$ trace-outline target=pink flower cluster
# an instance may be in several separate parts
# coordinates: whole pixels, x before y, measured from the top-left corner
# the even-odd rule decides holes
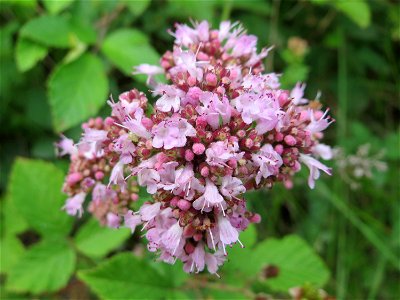
[[[171,263],[180,258],[186,272],[199,272],[205,269],[215,274],[227,255],[226,247],[238,243],[243,247],[238,235],[252,223],[260,222],[260,216],[247,210],[244,195],[246,191],[266,187],[271,188],[275,182],[281,182],[289,189],[293,183],[292,178],[304,165],[310,169],[308,184],[312,189],[322,170],[330,176],[331,170],[315,158],[331,159],[331,148],[319,142],[332,120],[320,108],[319,101],[310,101],[304,98],[304,84],[297,84],[291,91],[280,89],[279,76],[274,73],[264,73],[262,62],[270,49],[256,50],[257,37],[247,34],[240,25],[222,21],[218,30],[210,29],[208,22],[204,21],[191,27],[179,23],[171,34],[175,37],[174,49],[162,55],[160,66],[139,65],[135,73],[146,74],[156,101],[153,109],[143,93],[133,90],[120,94],[118,101],[108,101],[113,111],[109,118],[91,120],[83,126],[84,133],[79,143],[74,145],[72,141],[65,138],[60,142],[61,154],[70,154],[72,163],[63,190],[70,196],[64,208],[71,215],[82,214],[82,205],[87,194],[92,193],[89,209],[104,223],[111,227],[126,226],[134,232],[139,225],[145,230],[149,251],[159,253],[160,260]],[[130,209],[130,201],[138,200],[136,181],[152,195],[152,201],[144,203],[136,213]],[[169,84],[158,83],[154,77],[159,74],[164,74]]]

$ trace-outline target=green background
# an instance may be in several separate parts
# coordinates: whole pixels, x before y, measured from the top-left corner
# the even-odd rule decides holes
[[[1,108],[0,114],[1,156],[0,168],[1,214],[1,299],[204,299],[245,299],[290,298],[288,288],[302,286],[304,299],[321,299],[320,288],[339,299],[400,299],[400,285],[399,128],[400,8],[397,1],[329,0],[295,1],[172,1],[0,0],[0,86]],[[216,27],[221,20],[239,21],[259,39],[259,47],[275,45],[265,61],[266,71],[281,73],[283,88],[291,88],[298,81],[307,82],[306,96],[312,98],[321,90],[321,100],[336,120],[326,132],[324,142],[341,149],[341,156],[328,163],[334,170],[332,177],[323,175],[312,191],[306,185],[307,171],[296,177],[293,189],[287,190],[277,184],[273,189],[250,193],[247,197],[251,208],[262,215],[262,222],[246,231],[241,238],[247,248],[232,247],[225,266],[220,271],[221,279],[206,274],[186,275],[180,265],[172,266],[154,262],[155,256],[147,252],[138,232],[131,236],[128,231],[102,228],[88,214],[76,221],[60,210],[66,198],[60,192],[68,161],[55,158],[54,145],[61,132],[77,140],[80,135],[80,123],[93,116],[109,114],[106,98],[134,87],[147,92],[144,77],[131,75],[132,66],[144,63],[156,64],[162,53],[172,47],[173,39],[166,31],[177,22],[186,22],[207,19]],[[372,173],[367,177],[355,177],[356,168],[362,163]],[[369,148],[368,154],[363,154],[364,145]]]

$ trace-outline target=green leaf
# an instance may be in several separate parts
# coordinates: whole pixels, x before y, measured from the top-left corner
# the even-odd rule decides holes
[[[44,5],[46,9],[49,13],[54,15],[57,14],[72,4],[75,0],[42,0]]]
[[[55,239],[57,240],[45,240],[33,246],[26,253],[12,269],[7,280],[6,288],[13,291],[24,292],[30,292],[36,294],[44,292],[56,291],[66,285],[75,267],[76,258],[73,250],[65,240]]]
[[[24,38],[19,38],[17,43],[16,50],[16,60],[18,69],[22,72],[25,72],[33,67],[41,60],[47,55],[47,49],[46,47],[34,42]]]
[[[31,227],[43,235],[66,235],[70,231],[73,219],[63,211],[61,209],[65,201],[65,196],[61,193],[64,177],[63,173],[52,164],[37,160],[19,159],[16,160],[11,173],[9,185],[9,195],[14,204]]]
[[[293,235],[280,240],[274,239],[268,239],[259,244],[254,244],[256,239],[256,234],[254,226],[251,226],[239,237],[246,248],[241,249],[239,246],[235,246],[227,252],[229,261],[223,266],[222,273],[222,280],[231,285],[238,287],[245,286],[256,280],[260,277],[260,272],[267,266],[272,265],[279,268],[279,273],[277,277],[273,278],[269,278],[262,283],[274,290],[285,292],[291,287],[297,286],[301,286],[305,283],[309,282],[321,287],[326,283],[329,277],[329,272],[322,261],[302,239]]]
[[[355,1],[333,1],[328,3],[334,5],[337,9],[341,11],[345,14],[360,27],[365,28],[370,25],[371,18],[371,14],[369,6],[367,2],[363,0],[359,0]]]
[[[133,16],[136,17],[140,16],[148,7],[149,6],[151,1],[149,0],[138,0],[134,1],[128,0],[121,0],[120,2],[126,5]]]
[[[322,288],[329,279],[329,272],[322,260],[315,253],[311,247],[303,240],[299,237],[294,235],[290,235],[281,240],[275,239],[269,239],[259,244],[252,254],[252,260],[258,263],[260,271],[269,265],[278,266],[279,272],[276,277],[268,278],[264,283],[273,290],[278,291],[287,292],[290,287],[301,286],[306,283],[310,283]]]
[[[53,121],[55,129],[60,132],[72,127],[92,116],[94,116],[105,102],[108,89],[108,83],[102,63],[97,57],[91,54],[86,54],[69,64],[61,65],[51,76],[49,80],[49,99],[52,110]]]
[[[136,257],[129,253],[124,253],[113,257],[109,260],[99,265],[95,268],[91,270],[86,270],[78,272],[78,277],[82,280],[102,299],[159,299],[164,297],[167,293],[171,291],[171,287],[166,279],[144,261],[140,260]]]
[[[84,254],[91,257],[102,257],[112,250],[119,246],[131,235],[130,230],[126,228],[114,229],[109,228],[100,226],[98,220],[90,219],[84,226],[80,228],[75,238],[75,241],[77,249]]]
[[[11,197],[7,197],[4,200],[2,208],[3,210],[3,220],[2,226],[4,224],[4,230],[6,235],[11,235],[20,233],[24,231],[28,228],[28,225],[25,219],[21,216],[21,212],[20,211],[15,205]]]
[[[13,267],[20,259],[23,255],[25,251],[24,247],[18,238],[11,234],[6,234],[2,239],[0,245],[1,260],[0,267],[0,273],[8,273]]]
[[[56,16],[42,16],[31,20],[22,27],[20,31],[20,36],[51,47],[68,48],[70,45],[70,36],[71,34],[68,22],[64,18]]]
[[[133,67],[142,64],[158,64],[160,56],[150,44],[145,34],[137,30],[131,29],[121,29],[110,34],[105,40],[102,46],[102,51],[113,64],[123,72],[128,75],[132,74]],[[140,80],[145,81],[145,77],[139,76]]]

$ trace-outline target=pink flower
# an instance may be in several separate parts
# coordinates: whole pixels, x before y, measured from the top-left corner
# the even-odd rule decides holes
[[[159,170],[160,178],[160,182],[158,185],[159,188],[163,188],[165,190],[172,190],[177,186],[175,182],[175,168],[179,165],[177,162],[171,161],[173,162],[168,162],[163,164],[161,169]]]
[[[169,112],[173,109],[174,113],[178,111],[180,107],[181,100],[185,95],[185,94],[182,90],[170,85],[159,84],[156,88],[153,94],[156,95],[161,95],[161,97],[157,100],[156,105],[157,109],[164,112]]]
[[[230,143],[227,140],[215,142],[210,144],[210,147],[206,151],[206,161],[209,165],[214,166],[221,166],[219,167],[227,166],[227,162],[232,159],[239,160],[243,155],[243,153],[238,153],[239,147],[237,143]]]
[[[204,92],[200,97],[200,101],[202,105],[197,108],[197,110],[200,114],[205,116],[208,123],[214,130],[219,128],[220,126],[225,124],[229,122],[231,117],[231,111],[232,109],[228,100],[226,97],[222,97],[222,100],[219,99],[218,95],[210,92]]]
[[[144,74],[148,76],[146,83],[149,85],[153,85],[154,83],[154,76],[159,74],[163,74],[165,72],[164,71],[161,67],[153,65],[146,64],[142,64],[136,67],[135,66],[135,71],[133,73],[134,75],[139,74]]]
[[[177,222],[167,230],[162,236],[161,242],[162,242],[166,249],[172,252],[171,254],[174,255],[177,250],[181,240],[183,231],[182,227],[179,224],[179,222]]]
[[[142,108],[137,108],[134,115],[134,119],[128,115],[123,123],[124,124],[119,126],[126,128],[127,129],[134,134],[139,137],[142,137],[147,139],[151,137],[151,134],[145,127],[142,123],[142,119],[144,115],[144,112]]]
[[[125,184],[126,184],[124,176],[124,165],[122,162],[118,162],[113,168],[110,176],[109,185],[111,184],[118,185],[123,189],[125,188]]]
[[[161,203],[159,202],[155,202],[157,203],[149,204],[145,204],[140,208],[139,212],[142,220],[145,221],[149,221],[156,217],[160,211]]]
[[[332,149],[330,146],[323,144],[317,144],[313,149],[313,154],[324,159],[324,160],[328,160],[332,159],[333,155]]]
[[[265,144],[260,150],[257,154],[252,154],[252,159],[255,164],[260,168],[256,176],[256,183],[259,184],[261,180],[261,177],[266,178],[273,175],[277,175],[279,171],[279,168],[283,163],[281,156],[276,152],[270,144]]]
[[[221,194],[229,199],[236,198],[237,195],[242,194],[246,192],[246,189],[243,185],[242,181],[238,178],[227,175],[222,178],[222,182],[220,188]]]
[[[154,126],[152,131],[154,135],[153,142],[153,147],[158,148],[164,147],[164,149],[171,149],[175,147],[182,147],[186,144],[187,136],[196,136],[196,131],[193,126],[188,123],[186,119],[175,117],[173,117],[159,123],[158,125]]]
[[[120,161],[125,164],[131,163],[132,161],[132,157],[135,156],[135,152],[136,148],[131,139],[130,139],[128,134],[123,134],[118,138],[114,144],[113,150],[117,153],[119,153],[121,157],[120,156]]]
[[[125,227],[131,229],[131,233],[134,233],[135,230],[138,225],[142,223],[140,215],[135,215],[132,210],[128,210],[128,211],[124,216],[124,223]]]
[[[308,100],[302,97],[304,96],[304,91],[306,87],[306,84],[298,82],[292,90],[290,94],[290,96],[292,99],[292,103],[296,105],[307,104],[308,102]]]
[[[211,180],[207,178],[206,180],[206,184],[205,188],[204,195],[199,197],[198,199],[193,202],[193,206],[195,209],[208,212],[211,211],[213,207],[219,207],[223,212],[226,208],[226,203],[225,201],[219,192],[217,187],[216,186]]]
[[[326,129],[333,121],[331,121],[329,122],[328,116],[327,119],[326,117],[329,110],[328,108],[323,115],[318,119],[320,120],[316,120],[314,116],[314,111],[310,109],[308,112],[309,114],[310,119],[310,123],[306,128],[306,130],[310,131],[311,133],[315,133],[320,132]]]
[[[234,228],[229,221],[227,217],[223,217],[221,213],[218,217],[218,225],[220,241],[221,241],[224,252],[226,255],[225,246],[226,245],[230,245],[237,242],[238,240],[239,235],[237,229]]]
[[[107,226],[111,228],[119,228],[120,224],[120,217],[118,215],[111,212],[109,212],[106,217],[107,221]]]
[[[81,217],[83,213],[83,209],[82,205],[85,199],[86,195],[86,193],[81,192],[72,197],[67,199],[66,204],[61,208],[64,209],[65,209],[68,214],[71,215],[78,215],[78,217]]]
[[[187,47],[195,42],[197,42],[196,31],[185,24],[177,24],[175,33],[174,33],[170,31],[169,33],[175,37],[175,43],[179,45],[181,45]]]
[[[63,156],[67,154],[71,156],[77,155],[78,154],[78,150],[76,146],[74,144],[73,140],[71,139],[66,138],[64,135],[61,135],[62,138],[60,142],[56,144],[60,151],[58,154],[58,155]]]
[[[170,72],[175,75],[182,72],[188,72],[190,76],[198,80],[201,80],[203,76],[203,69],[198,66],[203,65],[207,63],[208,62],[201,61],[197,61],[196,56],[194,53],[188,51],[184,51],[180,51],[175,53],[174,58],[176,66],[172,68],[171,68]]]
[[[157,191],[157,185],[160,179],[160,175],[157,171],[153,169],[149,169],[145,168],[145,169],[140,170],[137,175],[139,185],[148,187],[147,188],[147,192],[150,194],[155,194]]]
[[[308,185],[312,190],[315,186],[315,180],[319,178],[320,176],[320,171],[318,170],[321,170],[326,173],[326,174],[331,175],[331,168],[329,168],[321,163],[317,160],[308,155],[302,154],[300,154],[300,159],[299,157],[300,162],[304,163],[309,169],[310,170],[310,174],[308,180]]]

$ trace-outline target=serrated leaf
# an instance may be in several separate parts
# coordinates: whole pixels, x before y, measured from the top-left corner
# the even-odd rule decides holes
[[[20,157],[14,164],[10,178],[9,187],[9,196],[21,214],[31,227],[44,236],[57,235],[66,235],[70,231],[73,219],[64,212],[61,209],[65,201],[65,196],[61,193],[64,177],[63,173],[53,165],[49,163],[37,160],[20,159]]]
[[[142,64],[158,64],[160,56],[150,44],[145,34],[137,30],[131,29],[120,29],[110,34],[105,40],[102,46],[102,51],[113,64],[119,69],[126,74],[129,75],[133,72],[133,67]],[[140,80],[145,81],[145,77],[139,76]]]
[[[273,290],[278,291],[287,292],[290,287],[301,286],[306,283],[310,283],[322,288],[329,279],[329,271],[323,262],[319,257],[305,241],[296,235],[290,235],[281,240],[275,239],[268,239],[258,245],[252,254],[252,260],[256,261],[259,265],[258,272],[267,266],[272,265],[278,267],[279,271],[278,276],[266,279],[265,284]]]
[[[162,298],[171,291],[171,287],[166,279],[144,261],[140,260],[128,252],[113,257],[109,260],[99,265],[95,268],[91,270],[86,270],[78,272],[78,277],[82,280],[102,299],[158,299]]]
[[[25,251],[24,247],[20,241],[17,237],[11,234],[7,234],[1,239],[0,246],[1,259],[0,266],[0,273],[8,273],[19,260],[23,255]]]
[[[370,25],[371,18],[371,14],[369,6],[367,2],[363,0],[356,1],[335,1],[329,2],[345,14],[360,27],[365,28]]]
[[[305,283],[309,282],[321,287],[325,284],[329,277],[329,272],[323,262],[301,238],[293,235],[280,240],[276,239],[268,239],[261,243],[253,246],[252,241],[255,241],[255,232],[254,227],[250,226],[250,233],[247,229],[240,237],[241,241],[245,246],[244,250],[237,246],[228,250],[228,260],[222,268],[222,279],[228,283],[237,286],[243,286],[259,278],[260,272],[267,266],[272,265],[279,268],[279,276],[274,278],[269,278],[262,283],[274,290],[285,292],[291,287],[297,286],[301,286]]]
[[[67,48],[70,46],[70,36],[71,34],[68,22],[64,18],[56,16],[42,16],[31,20],[22,27],[20,31],[20,36],[24,38],[32,40],[38,43],[52,47]]]
[[[120,245],[131,235],[130,230],[126,228],[114,229],[109,228],[100,226],[98,221],[94,219],[90,219],[85,225],[81,227],[77,234],[75,238],[75,243],[78,250],[84,254],[91,257],[102,257]]]
[[[51,14],[57,14],[72,4],[75,0],[42,0],[45,7],[47,11]]]
[[[31,247],[12,269],[7,280],[6,289],[21,292],[30,292],[34,294],[45,292],[56,291],[66,285],[75,267],[76,258],[74,252],[65,240],[57,239],[53,240],[45,240]]]
[[[47,48],[44,46],[24,38],[19,38],[17,43],[16,50],[16,60],[18,69],[22,72],[25,72],[33,67],[41,60],[47,55]]]
[[[84,121],[98,112],[102,105],[106,103],[106,99],[108,88],[108,83],[102,63],[97,57],[91,54],[86,54],[71,63],[65,65],[61,65],[51,76],[48,84],[49,90],[49,99],[52,111],[53,121],[56,131],[63,131]]]

